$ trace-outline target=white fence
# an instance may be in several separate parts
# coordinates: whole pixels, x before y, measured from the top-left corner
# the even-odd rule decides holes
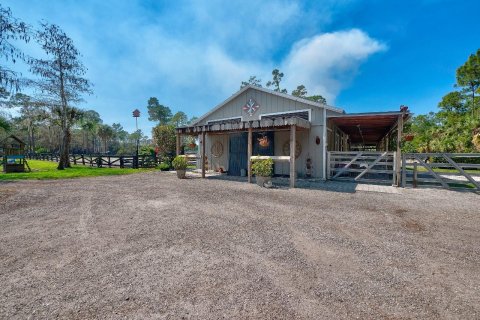
[[[328,152],[327,169],[327,178],[333,180],[342,180],[360,182],[388,184],[395,184],[395,152],[377,152],[365,151],[339,152],[334,151]]]
[[[429,187],[441,187],[449,189],[462,189],[467,190],[480,191],[480,153],[407,153],[402,155],[402,186],[405,187],[409,186],[414,187],[428,186]]]

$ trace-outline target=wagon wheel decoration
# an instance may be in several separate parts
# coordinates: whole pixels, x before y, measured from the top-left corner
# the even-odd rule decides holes
[[[224,151],[223,146],[223,145],[220,141],[216,141],[212,146],[211,149],[211,153],[213,157],[218,158],[222,156]]]
[[[297,140],[296,139],[295,157],[296,159],[300,156],[302,151],[302,147],[299,141]],[[286,141],[283,146],[283,153],[285,156],[289,156],[290,154],[290,142],[288,141]]]

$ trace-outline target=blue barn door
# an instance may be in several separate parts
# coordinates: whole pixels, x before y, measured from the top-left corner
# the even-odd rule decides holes
[[[230,134],[229,139],[229,162],[228,175],[236,176],[240,176],[241,168],[247,170],[248,162],[247,158],[248,138],[248,133],[236,133],[234,134]]]

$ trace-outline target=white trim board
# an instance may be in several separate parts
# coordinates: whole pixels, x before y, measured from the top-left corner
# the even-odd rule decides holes
[[[243,117],[241,116],[238,116],[234,117],[224,118],[212,120],[208,120],[207,123],[208,124],[212,122],[215,122],[229,120],[240,119],[240,121],[243,121]]]
[[[277,115],[286,114],[296,113],[303,112],[308,112],[308,121],[311,122],[311,109],[300,109],[302,110],[286,111],[282,112],[278,112],[270,113],[260,114],[260,119],[265,116]]]

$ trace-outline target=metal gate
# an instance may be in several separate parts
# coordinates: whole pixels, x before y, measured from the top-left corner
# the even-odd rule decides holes
[[[425,186],[430,187],[441,187],[449,189],[459,189],[476,191],[480,191],[480,153],[407,153],[402,155],[402,187],[410,186],[413,187]]]
[[[327,178],[333,180],[341,180],[372,183],[383,184],[395,184],[395,152],[380,152],[362,151],[342,152],[333,151],[328,152],[327,167]]]

